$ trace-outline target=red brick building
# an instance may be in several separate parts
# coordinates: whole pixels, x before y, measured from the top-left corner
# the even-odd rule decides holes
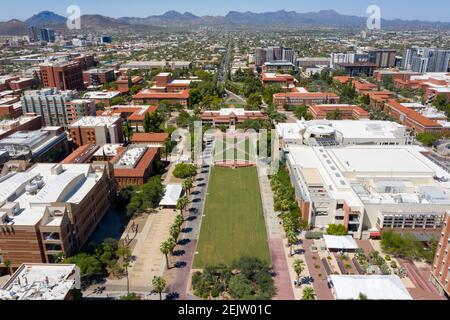
[[[83,80],[86,87],[93,86],[99,86],[105,84],[106,84],[115,80],[115,76],[114,69],[92,69],[83,72]]]
[[[437,246],[436,253],[432,268],[432,272],[431,279],[433,283],[437,286],[441,294],[445,295],[450,299],[450,214],[447,213],[444,221],[444,225]]]
[[[327,119],[328,116],[339,110],[340,114],[341,114],[342,120],[352,120],[369,119],[369,112],[366,111],[358,106],[354,105],[340,105],[336,104],[334,105],[314,105],[309,108],[309,112],[314,119]]]
[[[43,64],[40,66],[41,76],[42,82],[44,87],[56,88],[60,90],[84,90],[84,84],[83,79],[82,68],[78,62],[67,62],[63,63],[53,63]]]
[[[118,85],[117,89],[120,93],[124,94],[128,94],[131,88],[132,87],[136,85],[143,84],[144,82],[144,78],[140,76],[134,76],[129,79],[128,77],[123,77],[114,82]]]
[[[394,118],[399,122],[404,125],[412,129],[417,133],[439,133],[445,130],[439,123],[433,120],[427,118],[422,115],[416,111],[402,105],[394,99],[392,99],[385,103],[384,107],[384,111]]]
[[[274,104],[278,106],[291,105],[289,106],[310,105],[329,103],[334,104],[339,102],[340,97],[334,93],[328,92],[309,92],[304,89],[300,91],[274,94],[273,99]]]

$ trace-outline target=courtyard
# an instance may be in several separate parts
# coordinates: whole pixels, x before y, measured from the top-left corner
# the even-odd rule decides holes
[[[193,269],[201,269],[210,264],[225,263],[229,264],[241,256],[254,256],[270,263],[271,261],[269,250],[257,172],[255,167],[235,169],[213,167],[211,174],[205,208],[197,251],[194,261]]]

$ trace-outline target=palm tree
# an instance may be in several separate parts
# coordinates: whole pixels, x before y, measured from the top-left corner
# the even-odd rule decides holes
[[[289,242],[290,248],[290,256],[293,256],[292,249],[293,249],[293,245],[297,243],[298,240],[297,236],[294,231],[289,231],[287,234],[288,244]]]
[[[177,244],[176,240],[172,237],[168,239],[167,242],[169,250],[169,252],[173,255],[174,250]]]
[[[171,225],[170,230],[170,234],[172,238],[177,239],[179,235],[180,231],[180,229],[179,225],[178,225],[174,223],[174,224]]]
[[[183,181],[182,186],[184,191],[187,192],[188,195],[190,195],[190,190],[192,189],[193,185],[193,181],[191,177],[189,177]]]
[[[300,277],[305,268],[305,262],[302,260],[298,259],[294,261],[293,266],[295,271],[297,275],[297,281],[300,286]]]
[[[161,244],[160,249],[161,253],[163,253],[165,255],[166,259],[167,268],[170,269],[168,254],[170,253],[170,247],[168,242],[166,241]]]
[[[316,300],[316,295],[314,289],[312,287],[308,287],[303,290],[302,299],[305,300]]]
[[[4,260],[4,262],[3,263],[6,268],[7,268],[10,275],[11,277],[12,273],[11,266],[12,264],[10,260]]]
[[[153,284],[154,290],[155,290],[159,293],[160,299],[161,301],[162,299],[162,292],[166,287],[166,282],[164,278],[163,277],[159,277],[155,276],[152,281],[152,286]]]
[[[180,210],[181,215],[183,215],[183,212],[186,207],[189,203],[189,201],[187,197],[185,196],[179,199],[178,199],[176,207],[177,210]]]
[[[181,231],[181,227],[184,222],[184,219],[182,215],[177,215],[175,219],[175,220],[174,224],[177,225],[179,231]]]

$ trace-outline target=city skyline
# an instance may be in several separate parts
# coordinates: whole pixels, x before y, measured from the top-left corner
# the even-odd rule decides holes
[[[4,21],[12,19],[26,20],[33,15],[43,11],[52,11],[65,17],[67,7],[74,4],[80,6],[83,14],[99,14],[116,18],[127,16],[132,17],[146,17],[152,15],[159,15],[171,10],[183,12],[190,12],[197,15],[224,15],[231,11],[238,11],[267,12],[281,10],[303,12],[314,12],[322,10],[335,10],[342,14],[365,16],[367,7],[374,4],[380,6],[383,19],[437,21],[448,22],[450,19],[447,14],[450,8],[450,4],[435,0],[431,0],[425,3],[418,3],[413,6],[407,0],[401,0],[393,2],[385,0],[380,0],[375,3],[367,0],[359,1],[349,0],[338,4],[334,1],[328,0],[320,0],[313,3],[301,0],[288,0],[284,2],[283,6],[266,0],[256,2],[252,1],[244,3],[236,0],[231,0],[224,3],[218,3],[214,6],[208,6],[205,0],[186,3],[179,0],[168,2],[158,0],[151,3],[140,0],[134,0],[128,3],[125,10],[121,1],[108,1],[108,6],[103,6],[104,2],[99,1],[93,2],[84,0],[72,1],[64,0],[57,3],[49,0],[45,0],[37,2],[28,1],[26,6],[9,3],[2,5],[6,8],[0,14],[0,20]],[[435,10],[438,6],[441,10]]]

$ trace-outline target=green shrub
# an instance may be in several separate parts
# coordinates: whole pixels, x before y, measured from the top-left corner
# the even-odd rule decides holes
[[[398,268],[397,263],[395,261],[391,261],[390,266],[392,266],[390,267],[394,269]]]
[[[320,232],[309,231],[305,233],[305,238],[311,240],[318,240],[322,238],[324,233]]]

